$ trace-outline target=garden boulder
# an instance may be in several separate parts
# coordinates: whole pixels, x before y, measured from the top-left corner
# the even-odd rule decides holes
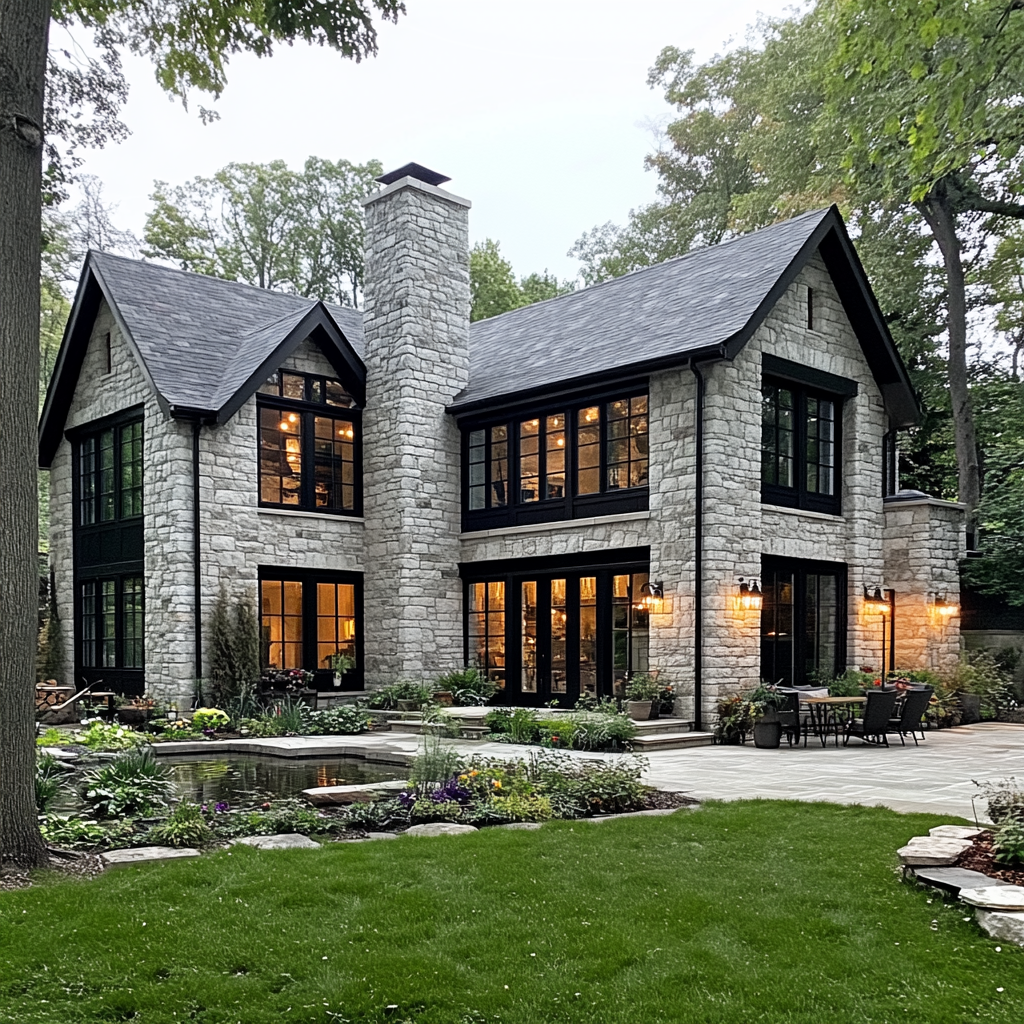
[[[243,837],[232,841],[238,844],[242,844],[263,850],[300,849],[320,849],[320,844],[302,834],[279,834],[277,835],[264,835]]]
[[[413,825],[402,834],[408,836],[424,836],[457,835],[479,831],[475,826],[443,822],[436,822],[432,823]]]

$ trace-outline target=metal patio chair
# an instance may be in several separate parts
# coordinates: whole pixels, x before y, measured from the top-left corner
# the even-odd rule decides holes
[[[891,718],[888,724],[889,731],[896,733],[900,736],[901,744],[905,746],[905,735],[910,734],[914,740],[916,746],[918,743],[917,732],[921,731],[921,740],[925,738],[922,723],[922,719],[929,705],[933,691],[930,686],[905,690],[903,700],[898,716]]]
[[[847,722],[843,742],[846,747],[851,736],[855,736],[865,742],[878,744],[879,742],[888,748],[887,733],[899,692],[893,689],[883,691],[879,689],[867,691],[863,718],[852,718]]]

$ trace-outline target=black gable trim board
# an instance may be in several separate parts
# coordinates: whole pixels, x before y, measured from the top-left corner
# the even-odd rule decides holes
[[[762,353],[762,371],[764,375],[796,382],[818,390],[845,397],[857,396],[858,386],[856,381],[813,368],[803,364],[781,358],[768,353]]]

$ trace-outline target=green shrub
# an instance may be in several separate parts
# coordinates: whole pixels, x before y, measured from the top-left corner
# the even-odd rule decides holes
[[[166,821],[150,829],[147,835],[147,839],[158,845],[168,845],[176,847],[191,847],[207,845],[213,841],[215,835],[206,820],[199,805],[189,800],[182,800],[174,809]]]
[[[981,796],[986,800],[988,816],[998,825],[1012,818],[1024,820],[1024,789],[1018,784],[1016,779],[1011,777],[997,782],[975,783],[981,791]]]
[[[57,795],[67,782],[72,770],[57,758],[50,754],[45,754],[37,757],[35,777],[35,796],[37,809],[42,812],[46,811]]]
[[[147,736],[125,726],[110,724],[99,721],[93,721],[77,735],[75,742],[95,751],[110,751],[129,750],[147,743]]]
[[[363,711],[351,705],[342,705],[328,709],[309,712],[306,722],[306,730],[309,734],[318,735],[357,734],[366,730],[369,716]]]
[[[36,738],[36,742],[37,746],[55,747],[66,746],[74,744],[76,740],[73,734],[67,730],[60,729],[50,726],[43,733]]]
[[[624,695],[626,700],[639,702],[652,701],[660,701],[663,687],[652,674],[645,673],[635,673],[624,688]]]
[[[198,708],[192,715],[191,724],[193,729],[199,731],[220,729],[226,727],[230,722],[229,714],[218,708]]]
[[[461,706],[475,706],[486,705],[498,692],[498,686],[484,674],[475,668],[466,668],[441,675],[435,681],[434,690],[444,690],[452,692],[455,704]]]
[[[945,681],[947,688],[957,693],[975,694],[981,697],[981,714],[984,719],[996,718],[1001,711],[1013,709],[1016,705],[1010,675],[1001,669],[989,652],[983,651],[966,652],[953,674]]]
[[[246,836],[297,833],[306,835],[327,833],[338,829],[342,819],[325,817],[296,800],[274,801],[268,809],[232,811],[214,815],[210,822],[216,835],[223,838],[233,838]]]
[[[995,831],[993,839],[994,858],[997,862],[1010,866],[1024,866],[1024,816],[1011,815],[1006,817]]]
[[[829,696],[846,697],[859,696],[862,689],[872,686],[875,680],[871,673],[864,673],[850,668],[841,674],[827,681],[821,680],[828,688]]]
[[[642,809],[649,789],[641,780],[647,765],[644,759],[636,757],[607,762],[572,759],[555,755],[535,758],[531,763],[530,772],[539,793],[550,797],[553,811],[559,817],[580,817],[600,813],[619,813]]]
[[[119,821],[104,825],[92,820],[73,815],[46,814],[40,821],[40,831],[45,842],[56,847],[68,849],[91,850],[99,848],[114,848],[131,843],[134,837],[134,831],[131,821]]]
[[[617,715],[621,712],[618,703],[614,698],[606,696],[599,698],[593,694],[582,694],[577,701],[574,710],[578,712],[584,712],[609,715]],[[672,687],[664,687],[662,691],[671,691]]]
[[[426,703],[431,700],[432,692],[431,688],[407,681],[403,681],[382,687],[368,694],[359,703],[364,707],[376,710],[396,710],[398,700]]]
[[[101,817],[112,818],[135,814],[147,815],[166,805],[172,785],[169,771],[157,762],[150,749],[127,751],[107,764],[84,773],[83,798],[91,810]]]
[[[395,797],[380,800],[353,803],[344,809],[340,818],[346,826],[372,831],[403,828],[411,824],[410,809]]]

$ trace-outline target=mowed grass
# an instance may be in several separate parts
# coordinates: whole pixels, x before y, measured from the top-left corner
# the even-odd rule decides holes
[[[898,880],[895,850],[911,836],[948,819],[858,807],[755,801],[708,806],[668,817],[549,824],[539,831],[486,830],[474,835],[330,846],[318,851],[262,852],[243,847],[185,862],[119,869],[90,882],[63,882],[0,895],[0,1020],[22,1022],[138,1021],[143,1022],[402,1022],[455,1024],[565,1022],[652,1024],[659,1022],[940,1022],[1024,1020],[1024,949],[984,938],[963,908]]]

